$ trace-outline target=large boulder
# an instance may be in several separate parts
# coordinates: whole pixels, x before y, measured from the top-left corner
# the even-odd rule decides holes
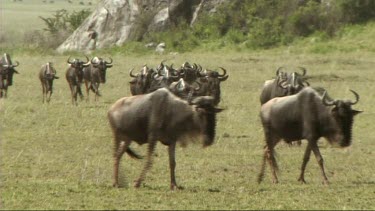
[[[58,52],[71,51],[89,51],[94,49],[107,47],[115,45],[119,46],[130,40],[141,40],[144,34],[166,30],[170,26],[177,23],[180,20],[184,20],[191,24],[195,22],[199,16],[205,12],[213,12],[218,5],[227,0],[156,0],[105,0],[98,4],[96,9],[70,37],[56,49]],[[93,32],[98,36],[92,36]]]

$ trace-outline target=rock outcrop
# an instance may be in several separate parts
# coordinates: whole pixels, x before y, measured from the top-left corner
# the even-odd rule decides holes
[[[115,45],[119,46],[130,40],[141,40],[144,34],[166,30],[167,28],[181,20],[187,21],[191,26],[203,14],[207,12],[210,13],[215,12],[215,8],[223,2],[229,0],[105,0],[98,5],[96,9],[70,37],[56,49],[58,52],[71,51],[89,51],[94,49],[98,49]],[[97,36],[91,36],[94,32]]]

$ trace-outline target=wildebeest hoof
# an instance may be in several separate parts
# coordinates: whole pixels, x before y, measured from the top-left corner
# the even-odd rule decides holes
[[[135,185],[134,186],[135,188],[139,188],[141,184],[141,181],[137,180],[136,182],[135,180]]]
[[[115,188],[119,188],[119,187],[118,183],[114,183],[112,186]]]
[[[297,180],[303,184],[306,184],[306,182],[304,178],[300,178]]]
[[[174,191],[175,190],[183,190],[184,188],[184,187],[176,185],[175,183],[174,185],[172,184],[171,183],[170,190]]]

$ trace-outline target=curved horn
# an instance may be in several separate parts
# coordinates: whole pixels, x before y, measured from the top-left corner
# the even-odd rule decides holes
[[[222,68],[224,67],[218,67],[223,70],[223,74],[218,74],[219,77],[224,77],[225,76],[227,72],[226,69]]]
[[[287,81],[285,78],[284,80],[281,80],[278,82],[278,86],[284,89],[287,89],[288,87],[288,85],[282,84]]]
[[[71,56],[70,55],[68,59],[67,60],[68,65],[69,64],[73,64],[73,62],[70,62],[70,60]]]
[[[350,89],[351,92],[355,95],[356,99],[356,101],[354,102],[350,101],[350,105],[354,105],[354,104],[358,103],[359,99],[359,94],[355,92],[355,91]]]
[[[107,62],[105,63],[111,65],[113,62],[112,58],[110,56],[109,58],[110,62]]]
[[[198,70],[198,67],[196,63],[194,63],[192,68],[195,70]]]
[[[90,64],[95,64],[95,65],[99,63],[95,62],[94,63],[94,59],[98,57],[93,57],[90,62],[92,63]]]
[[[330,102],[326,101],[327,93],[327,91],[324,91],[322,99],[322,103],[327,106],[332,106],[336,104],[336,101],[332,101]]]
[[[303,71],[302,76],[305,76],[307,71],[304,67],[297,67]]]
[[[198,81],[194,81],[194,83],[195,83],[198,85],[195,89],[194,87],[194,91],[199,91],[201,87],[201,85]]]
[[[135,74],[134,76],[132,72],[134,69],[133,67],[129,72],[130,77],[134,77],[133,78],[137,76]]]
[[[12,67],[16,67],[19,66],[19,62],[17,61],[16,60],[16,65],[13,64]]]
[[[87,55],[85,55],[86,59],[86,63],[88,63],[90,60]]]
[[[281,66],[282,67],[279,67],[276,71],[276,76],[278,76],[281,69],[285,68]]]
[[[310,86],[309,82],[305,81],[302,82],[306,84],[306,86]]]

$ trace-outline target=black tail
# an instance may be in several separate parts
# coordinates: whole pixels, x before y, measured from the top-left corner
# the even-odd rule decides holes
[[[128,149],[127,147],[126,152],[131,158],[139,159],[143,159],[143,157],[137,154],[129,148]]]

